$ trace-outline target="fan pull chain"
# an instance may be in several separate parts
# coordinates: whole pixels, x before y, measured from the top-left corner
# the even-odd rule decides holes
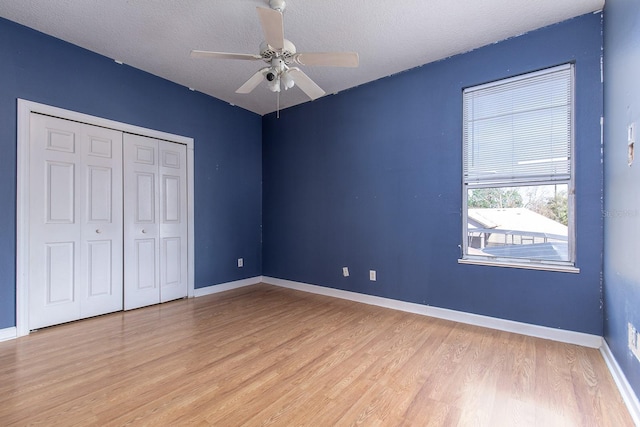
[[[279,115],[280,97],[280,92],[277,92],[277,119],[281,118],[280,117]]]

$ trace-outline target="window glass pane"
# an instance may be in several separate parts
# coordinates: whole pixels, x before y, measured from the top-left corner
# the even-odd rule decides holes
[[[480,256],[565,261],[569,261],[568,238],[568,223],[569,219],[568,184],[540,185],[518,187],[499,187],[467,189],[467,254]]]

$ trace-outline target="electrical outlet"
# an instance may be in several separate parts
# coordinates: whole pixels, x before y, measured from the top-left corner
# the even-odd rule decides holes
[[[242,268],[244,264],[243,259],[244,258],[238,258],[237,263],[238,268]]]
[[[369,277],[370,281],[376,281],[377,277],[376,272],[375,270],[370,270],[369,273]]]
[[[349,277],[349,271],[348,267],[344,267],[342,268],[343,276],[345,277]]]

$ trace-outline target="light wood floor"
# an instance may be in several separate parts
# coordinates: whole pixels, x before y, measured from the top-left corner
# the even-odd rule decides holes
[[[347,425],[484,426],[632,426],[632,421],[598,350],[476,327],[264,285],[257,285],[224,293],[95,318],[45,329],[22,338],[0,343],[0,425],[71,425],[233,426],[240,425],[321,426]]]

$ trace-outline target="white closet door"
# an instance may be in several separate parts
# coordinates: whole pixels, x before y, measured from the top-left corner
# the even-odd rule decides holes
[[[124,210],[125,220],[125,265],[124,305],[126,310],[180,298],[187,296],[187,213],[186,146],[135,135],[124,134],[125,202]]]
[[[160,278],[160,298],[162,302],[185,297],[187,293],[187,199],[186,170],[186,146],[179,144],[163,141],[159,141],[160,162],[159,173],[160,195]]]
[[[84,192],[81,199],[82,221],[81,276],[85,286],[80,296],[81,318],[122,310],[123,306],[123,218],[122,173],[122,132],[85,125],[85,131],[82,136],[82,167],[80,173],[81,187]]]
[[[122,136],[119,132],[32,113],[30,120],[30,162],[31,186],[29,194],[30,215],[29,226],[29,330],[122,309],[122,259],[121,158]],[[87,159],[99,157],[96,161]]]
[[[125,220],[124,235],[124,308],[128,310],[160,302],[160,282],[159,272],[160,262],[159,239],[159,222],[158,218],[159,202],[158,180],[159,164],[158,141],[137,135],[125,134],[124,139],[124,216]]]

